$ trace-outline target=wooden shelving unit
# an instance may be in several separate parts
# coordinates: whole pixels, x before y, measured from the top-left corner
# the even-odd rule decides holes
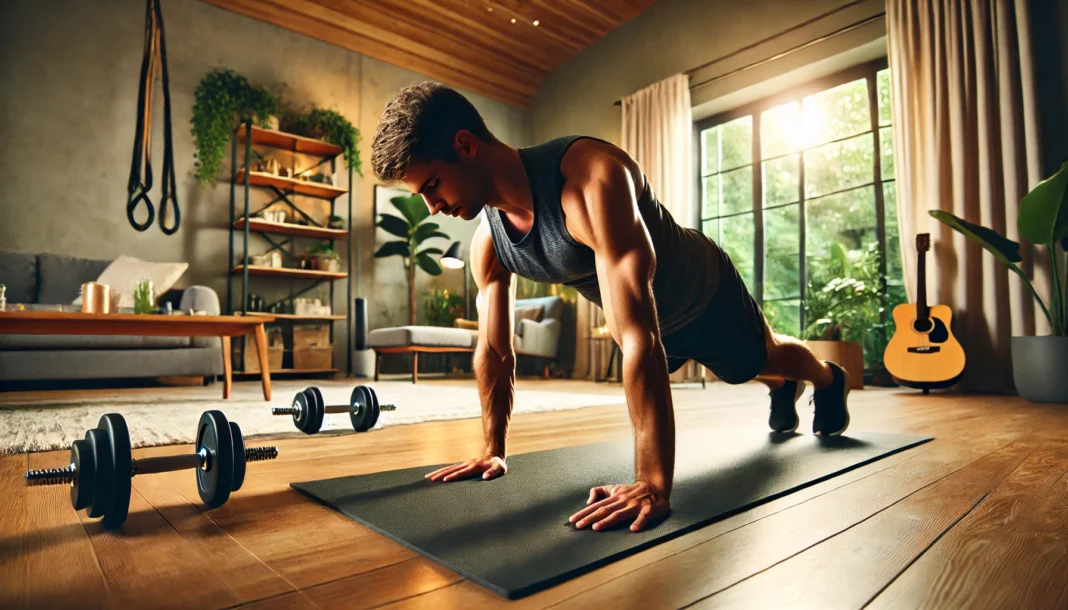
[[[337,280],[347,279],[349,274],[342,272],[331,272],[315,270],[284,268],[249,265],[248,270],[250,276],[273,277],[300,279]],[[243,275],[244,265],[237,265],[232,270],[233,275]]]
[[[267,244],[267,253],[277,249],[290,261],[300,255],[297,244],[302,240],[347,241],[352,240],[352,169],[348,170],[348,188],[254,171],[245,172],[245,168],[253,168],[251,146],[295,153],[274,157],[294,166],[304,162],[305,167],[293,167],[296,174],[315,174],[321,166],[328,166],[328,175],[335,175],[338,159],[343,152],[340,146],[315,139],[258,127],[246,121],[235,130],[231,153],[231,178],[230,259],[227,298],[227,309],[231,314],[273,316],[284,329],[283,368],[271,371],[272,375],[297,376],[304,374],[329,374],[342,372],[341,368],[293,369],[293,346],[288,329],[295,325],[322,324],[329,325],[331,344],[335,343],[335,323],[344,322],[348,373],[352,371],[352,326],[353,288],[349,272],[353,267],[352,250],[347,248],[345,271],[333,272],[285,267],[269,267],[250,264],[250,241],[254,238]],[[335,284],[345,279],[346,310],[341,314],[317,316],[247,311],[249,286],[253,278],[260,281],[289,281],[289,295],[275,303],[290,304],[298,297],[323,284],[329,285],[329,302],[335,302]],[[313,223],[320,217],[301,205],[301,196],[329,202],[329,215],[335,216],[337,199],[347,195],[348,212],[346,229],[332,229],[324,226],[269,222],[251,215],[256,209],[251,209],[250,196],[253,189],[266,191],[275,197],[268,205],[282,203]],[[234,278],[239,278],[240,293],[234,290]],[[273,234],[287,238],[271,238]]]
[[[273,223],[261,219],[253,218],[250,223],[250,230],[260,233],[267,233],[311,238],[323,240],[347,240],[349,231],[338,229],[333,229],[287,223]],[[232,227],[237,230],[243,230],[245,223],[244,218],[238,218]]]
[[[254,171],[249,173],[249,185],[260,187],[274,187],[287,192],[324,199],[334,199],[347,193],[349,191],[327,184],[300,180]],[[244,184],[245,180],[244,171],[239,171],[235,179],[238,184]]]
[[[336,157],[342,154],[341,147],[334,144],[311,138],[263,128],[253,125],[251,129],[253,142],[282,150],[323,157]],[[237,141],[241,143],[245,142],[247,137],[244,129],[239,129],[237,133]]]
[[[304,322],[319,322],[344,320],[346,316],[340,315],[307,315],[285,314],[274,314],[262,312],[249,312],[244,315],[255,316],[272,317],[276,319],[288,320]]]

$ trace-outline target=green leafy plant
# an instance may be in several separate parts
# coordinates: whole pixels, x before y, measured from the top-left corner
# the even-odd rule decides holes
[[[267,90],[259,86],[254,86],[244,77],[229,69],[216,69],[205,75],[196,88],[191,124],[196,152],[196,178],[202,184],[208,184],[216,177],[225,154],[225,147],[236,120],[244,121],[250,119],[260,126],[266,127],[270,116],[277,111],[277,101]]]
[[[1049,249],[1052,263],[1052,292],[1049,307],[1037,292],[1030,280],[1015,264],[1022,261],[1019,242],[1006,238],[993,230],[964,220],[945,211],[931,210],[929,214],[985,249],[998,261],[1022,278],[1026,283],[1050,324],[1053,336],[1068,336],[1068,281],[1062,282],[1059,262],[1063,261],[1067,265],[1066,252],[1068,248],[1068,163],[1064,163],[1054,175],[1036,185],[1023,199],[1019,207],[1017,226],[1020,237],[1034,244],[1040,244]]]
[[[340,255],[337,251],[333,242],[327,241],[323,241],[309,249],[309,255],[310,255],[322,258],[327,258],[336,260],[340,260]]]
[[[280,121],[280,129],[289,133],[324,140],[341,147],[347,166],[362,176],[362,164],[359,154],[358,147],[360,140],[360,132],[353,124],[336,110],[319,108],[312,104],[310,108],[300,107],[287,100],[282,100],[279,105]]]
[[[450,327],[454,325],[454,320],[464,316],[464,302],[462,296],[451,292],[447,289],[432,288],[425,298],[425,311],[428,324],[432,326],[441,326]]]
[[[136,282],[133,293],[135,314],[147,314],[152,312],[154,308],[153,288],[151,280],[144,279]]]
[[[809,279],[804,307],[807,324],[802,337],[808,340],[856,341],[863,345],[865,368],[869,370],[881,368],[883,354],[890,335],[892,323],[889,313],[893,307],[905,301],[903,291],[891,289],[883,293],[883,278],[880,274],[880,257],[877,243],[870,243],[865,249],[847,250],[835,241],[823,256],[812,257],[809,262]]]
[[[409,324],[414,326],[416,317],[415,302],[415,271],[417,266],[430,275],[436,276],[442,273],[441,267],[432,255],[441,255],[443,250],[433,247],[419,249],[424,242],[433,238],[449,239],[448,235],[440,231],[438,224],[426,221],[430,213],[420,195],[392,197],[391,203],[400,212],[401,216],[384,213],[380,214],[376,226],[399,238],[385,243],[373,254],[377,258],[399,256],[403,258],[409,290]]]

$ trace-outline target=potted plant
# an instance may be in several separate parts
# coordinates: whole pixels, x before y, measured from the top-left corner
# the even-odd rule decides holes
[[[1068,265],[1068,163],[1064,163],[1054,175],[1036,185],[1021,201],[1018,212],[1017,229],[1021,238],[1048,249],[1051,261],[1052,288],[1048,307],[1031,282],[1015,263],[1022,262],[1019,242],[1011,240],[988,228],[973,224],[941,210],[931,210],[929,214],[990,252],[994,258],[1022,278],[1030,289],[1051,327],[1051,334],[1043,336],[1014,336],[1010,342],[1014,381],[1019,394],[1034,402],[1052,402],[1068,404],[1068,325],[1068,280],[1062,285],[1061,264]]]
[[[267,127],[271,125],[271,118],[277,110],[277,101],[267,90],[259,86],[254,86],[244,77],[229,69],[216,69],[205,75],[196,88],[191,124],[196,152],[196,178],[202,184],[208,184],[215,178],[225,155],[225,148],[236,121],[245,121],[251,118],[258,126]]]
[[[804,305],[807,324],[802,334],[808,346],[818,358],[839,364],[850,374],[852,388],[859,389],[864,387],[866,368],[872,368],[874,378],[881,365],[882,350],[878,347],[879,337],[885,337],[880,315],[885,305],[881,287],[878,246],[874,242],[864,249],[847,252],[841,244],[834,242],[825,256],[815,257],[810,261],[809,278]],[[872,363],[866,362],[865,354],[871,356]]]
[[[345,227],[345,218],[335,215],[331,215],[328,220],[328,228],[333,229],[343,230]]]
[[[417,266],[429,274],[435,276],[442,274],[442,269],[432,255],[440,255],[444,252],[438,248],[431,247],[419,249],[425,241],[435,237],[449,239],[448,235],[440,231],[438,224],[424,221],[431,215],[420,195],[391,197],[391,202],[396,209],[401,212],[401,217],[382,212],[376,226],[401,239],[386,242],[373,254],[377,258],[399,256],[403,259],[407,277],[409,297],[408,301],[409,325],[415,325],[416,314],[415,303],[415,270]]]
[[[347,166],[362,176],[362,166],[358,149],[360,134],[354,125],[336,110],[319,108],[313,105],[307,110],[298,107],[287,100],[280,102],[280,128],[284,131],[298,135],[323,140],[341,147]]]
[[[336,250],[333,243],[325,240],[310,250],[309,253],[312,259],[312,265],[313,269],[324,271],[336,272],[340,270],[340,255]]]
[[[462,318],[464,314],[464,304],[463,297],[446,289],[432,288],[425,299],[425,309],[427,324],[433,326],[452,327],[456,318]]]

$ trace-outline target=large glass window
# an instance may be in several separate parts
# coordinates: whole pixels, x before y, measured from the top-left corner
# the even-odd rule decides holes
[[[699,124],[702,230],[731,256],[775,331],[804,339],[826,338],[863,341],[867,365],[880,362],[888,333],[889,307],[904,301],[896,211],[889,77],[885,62],[875,62],[709,120]]]

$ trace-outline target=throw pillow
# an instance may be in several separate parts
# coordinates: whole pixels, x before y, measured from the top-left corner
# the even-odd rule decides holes
[[[188,263],[159,263],[146,261],[123,255],[115,259],[95,281],[108,285],[113,295],[117,295],[117,308],[134,308],[134,289],[137,282],[146,279],[152,281],[153,301],[167,291],[171,289],[188,267]]]
[[[515,333],[520,335],[520,321],[523,319],[528,319],[536,322],[540,322],[544,314],[544,306],[538,305],[540,306],[520,307],[515,308]]]

